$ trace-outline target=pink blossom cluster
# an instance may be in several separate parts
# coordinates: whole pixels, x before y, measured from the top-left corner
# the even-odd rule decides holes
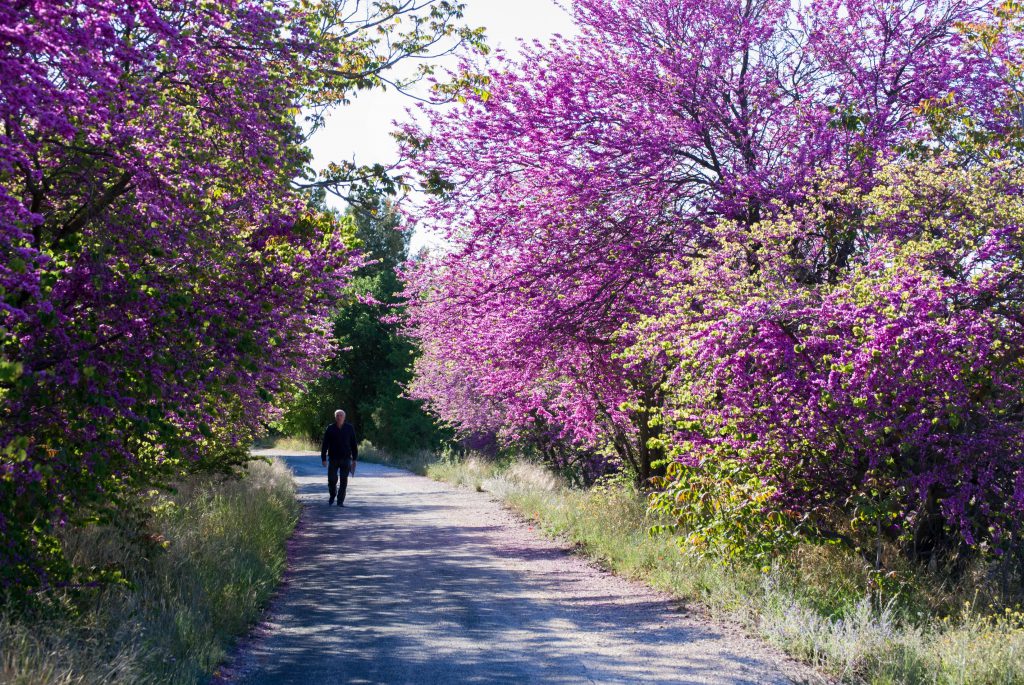
[[[983,281],[991,235],[962,240],[953,251],[927,242],[966,230],[954,207],[939,212],[946,224],[877,194],[881,177],[895,189],[914,185],[916,176],[896,172],[953,148],[965,130],[1005,137],[1016,125],[1012,105],[1015,28],[988,42],[977,40],[978,27],[997,26],[992,6],[984,1],[914,0],[789,2],[785,0],[578,0],[573,4],[580,36],[527,47],[523,59],[491,66],[487,92],[471,92],[458,112],[425,113],[426,125],[408,125],[402,137],[433,198],[412,217],[442,230],[450,248],[409,269],[409,330],[424,346],[412,392],[463,433],[491,431],[513,440],[541,422],[554,436],[596,453],[613,453],[644,482],[665,455],[699,468],[716,460],[744,460],[775,492],[775,506],[818,531],[849,525],[856,510],[896,530],[922,522],[955,528],[968,543],[1000,538],[1020,501],[1018,371],[995,361],[1020,349],[1008,308],[962,307],[967,298],[986,304],[983,287],[1006,297],[1014,279]],[[949,152],[941,160],[954,171],[978,164],[978,154]],[[948,104],[944,126],[927,111],[936,103]],[[886,211],[893,219],[873,222],[865,217]],[[935,208],[948,197],[933,187]],[[989,168],[992,185],[1007,173]],[[1003,255],[1020,248],[1010,240]]]
[[[716,230],[716,252],[666,268],[662,316],[644,323],[643,343],[632,349],[639,360],[669,350],[672,367],[668,383],[675,389],[665,406],[674,457],[693,469],[710,469],[723,460],[741,461],[770,488],[772,509],[786,511],[808,534],[828,538],[857,525],[903,543],[914,558],[925,558],[953,540],[1000,550],[1017,534],[1024,509],[1024,434],[1021,423],[1024,339],[1019,297],[1024,267],[1022,176],[1005,162],[966,170],[944,155],[927,163],[897,164],[878,173],[879,186],[866,194],[833,188],[811,203],[748,230],[721,223]],[[863,214],[859,223],[844,216],[842,229],[858,231],[858,254],[840,276],[832,273],[828,227],[834,208],[854,201]],[[745,262],[751,236],[759,243],[759,269],[752,273]]]
[[[0,582],[26,584],[65,579],[52,527],[134,508],[137,489],[203,464],[213,466],[244,458],[253,433],[273,415],[273,400],[312,372],[328,346],[326,318],[353,265],[335,223],[311,209],[290,184],[309,161],[294,117],[309,84],[303,64],[317,49],[293,3],[240,0],[220,2],[152,2],[148,0],[17,0],[0,4],[0,472]]]

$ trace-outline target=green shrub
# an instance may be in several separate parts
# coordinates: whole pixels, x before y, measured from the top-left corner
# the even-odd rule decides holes
[[[674,461],[668,463],[665,476],[657,479],[658,490],[651,498],[650,505],[667,522],[658,524],[659,532],[671,531],[681,533],[681,548],[685,553],[729,561],[740,560],[769,565],[773,559],[794,549],[800,541],[799,525],[783,512],[767,509],[774,491],[756,471],[744,462],[725,459],[718,461],[710,461],[698,470]]]

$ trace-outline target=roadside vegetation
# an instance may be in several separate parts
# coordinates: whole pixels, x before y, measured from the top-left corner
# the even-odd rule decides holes
[[[469,488],[490,492],[549,535],[569,541],[578,551],[606,568],[699,604],[715,617],[735,621],[802,661],[811,663],[842,682],[871,684],[1002,685],[1024,682],[1024,615],[1020,608],[1020,596],[1005,592],[999,568],[979,563],[954,584],[944,573],[905,567],[878,585],[865,561],[838,546],[803,544],[765,569],[750,563],[685,554],[684,537],[650,532],[664,522],[627,478],[608,478],[589,488],[572,488],[563,477],[534,462],[472,456],[459,460],[448,456],[425,466],[430,477]]]
[[[278,583],[286,565],[285,543],[297,521],[299,509],[290,472],[279,462],[250,462],[241,478],[214,482],[188,481],[179,485],[172,494],[153,495],[154,515],[144,534],[108,526],[69,531],[60,541],[69,558],[90,569],[117,568],[119,581],[92,588],[53,593],[22,614],[0,616],[0,682],[26,685],[121,684],[185,684],[206,682],[225,656],[228,648],[258,617]]]
[[[207,680],[230,641],[252,622],[279,578],[297,511],[289,475],[280,467],[253,462],[249,449],[331,357],[331,372],[360,367],[351,345],[337,350],[330,323],[341,319],[369,335],[377,322],[370,311],[349,305],[396,286],[393,276],[382,285],[369,271],[366,221],[407,183],[374,159],[315,165],[308,141],[334,109],[348,105],[356,91],[423,85],[421,96],[446,101],[448,81],[431,78],[430,60],[442,54],[486,52],[481,30],[464,25],[461,2],[362,3],[355,0],[189,2],[44,1],[0,4],[0,326],[0,683],[189,683]],[[396,391],[384,413],[422,430],[435,430],[425,416],[418,425]],[[327,206],[329,194],[365,211],[343,213]],[[410,350],[394,344],[392,367],[406,367]],[[392,224],[373,235],[404,243]],[[391,81],[391,67],[411,61],[416,64]]]
[[[360,446],[360,459],[363,461],[401,468],[420,475],[428,475],[428,469],[437,466],[439,458],[438,454],[425,449],[416,450],[408,452],[399,452],[393,453],[379,448],[371,444],[365,443]]]

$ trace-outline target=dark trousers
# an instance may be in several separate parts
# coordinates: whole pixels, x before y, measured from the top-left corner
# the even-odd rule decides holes
[[[351,467],[351,461],[347,460],[338,462],[331,460],[328,464],[328,482],[330,497],[331,501],[337,499],[338,503],[343,503],[345,498],[348,478]]]

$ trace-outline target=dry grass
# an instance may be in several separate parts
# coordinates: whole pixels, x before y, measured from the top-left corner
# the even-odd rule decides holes
[[[321,445],[304,438],[298,437],[276,436],[278,437],[266,438],[256,442],[255,447],[262,449],[273,449],[303,451],[314,451],[319,452]]]
[[[429,464],[425,474],[437,480],[441,480],[459,486],[468,487],[477,491],[483,491],[485,482],[492,480],[498,473],[500,468],[498,464],[490,460],[475,457],[471,457],[463,461],[445,459]]]
[[[421,475],[427,475],[428,466],[437,461],[439,456],[429,451],[421,450],[396,455],[379,449],[369,443],[362,443],[359,449],[359,456],[360,460],[372,463],[376,463],[403,469]]]
[[[51,609],[30,617],[0,617],[0,682],[63,685],[83,683],[198,683],[207,681],[224,657],[234,637],[244,633],[259,616],[279,580],[285,565],[284,543],[297,521],[298,509],[291,474],[280,462],[253,462],[242,480],[185,483],[173,497],[162,497],[155,525],[169,546],[149,559],[138,557],[139,547],[125,542],[115,531],[96,529],[76,533],[65,541],[69,552],[79,563],[100,565],[117,564],[123,568],[130,585],[108,587],[84,598],[54,597]]]

